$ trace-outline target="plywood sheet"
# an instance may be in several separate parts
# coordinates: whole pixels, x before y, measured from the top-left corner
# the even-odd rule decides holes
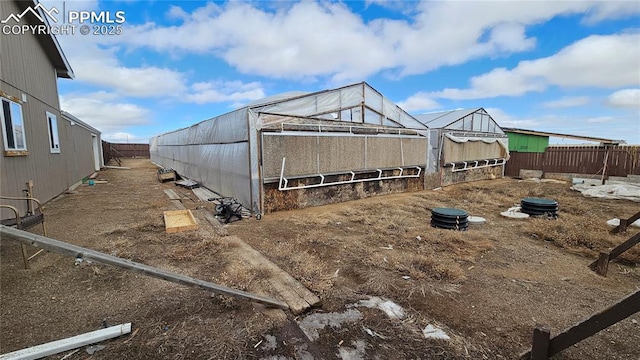
[[[198,226],[194,216],[193,215],[190,210],[177,210],[173,211],[165,211],[164,214],[165,228],[167,233],[172,233],[190,230],[195,230]]]

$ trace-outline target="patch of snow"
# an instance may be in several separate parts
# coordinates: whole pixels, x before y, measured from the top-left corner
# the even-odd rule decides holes
[[[422,331],[425,338],[429,339],[433,339],[450,340],[450,337],[442,330],[433,326],[434,325],[428,324]]]
[[[363,306],[369,308],[377,308],[381,310],[386,313],[389,318],[396,319],[403,319],[406,315],[404,310],[402,307],[390,300],[374,296],[369,298],[368,300],[362,300],[353,306]]]
[[[340,359],[345,360],[364,360],[365,350],[365,342],[362,340],[358,340],[351,342],[356,348],[344,347],[339,347],[339,355]]]
[[[269,335],[264,335],[265,340],[261,348],[264,350],[275,350],[277,347],[277,341],[275,336]]]
[[[328,326],[335,328],[340,328],[342,323],[354,322],[363,318],[363,316],[361,312],[356,309],[349,309],[342,313],[315,313],[307,316],[298,323],[300,327],[308,338],[313,342],[319,338],[319,330],[323,329]]]

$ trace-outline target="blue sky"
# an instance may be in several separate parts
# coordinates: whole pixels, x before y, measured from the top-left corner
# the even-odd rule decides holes
[[[225,2],[159,1],[65,1],[65,8],[126,13],[122,35],[62,35],[57,37],[77,77],[73,80],[59,80],[61,107],[101,130],[106,140],[128,142],[148,141],[149,136],[187,126],[229,111],[263,97],[289,91],[317,91],[365,81],[412,114],[468,107],[484,107],[501,126],[626,140],[640,145],[640,1],[428,1],[424,2],[358,1],[333,2],[319,1]],[[61,1],[41,1],[48,6],[61,6]]]

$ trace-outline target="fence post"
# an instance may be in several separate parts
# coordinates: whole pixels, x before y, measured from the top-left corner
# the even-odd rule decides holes
[[[596,266],[596,273],[602,276],[606,277],[607,275],[610,254],[607,250],[607,252],[600,252],[600,253]]]
[[[627,228],[627,219],[620,219],[620,221],[618,229],[618,233],[626,232]]]
[[[531,355],[530,360],[547,360],[549,356],[550,330],[547,326],[538,324],[536,324],[533,333],[533,337]]]

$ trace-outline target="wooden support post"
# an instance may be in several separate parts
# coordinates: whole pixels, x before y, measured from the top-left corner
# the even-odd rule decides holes
[[[610,251],[605,253],[601,251],[599,259],[590,264],[589,267],[596,272],[601,275],[606,276],[607,267],[608,262],[612,261],[626,251],[640,242],[640,233],[638,233],[633,236],[627,240]],[[605,264],[605,254],[606,256],[606,264]],[[604,270],[604,274],[600,272]]]
[[[545,328],[538,325],[534,329],[532,349],[522,354],[519,359],[522,360],[533,360],[546,359],[577,343],[626,318],[640,311],[640,289],[634,292],[615,304],[596,314],[559,333],[549,340],[549,334]]]
[[[2,225],[0,225],[0,237],[47,250],[76,258],[93,261],[93,262],[117,267],[149,276],[180,284],[199,288],[219,294],[224,295],[247,299],[286,310],[289,309],[288,305],[280,301],[266,297],[234,289],[197,279],[191,277],[146,265],[78,246],[24,231]]]
[[[598,274],[605,277],[607,276],[609,259],[610,257],[610,253],[608,252],[600,252],[600,254],[597,262],[595,271]]]
[[[623,232],[625,232],[627,229],[628,224],[627,223],[627,219],[620,219],[620,222],[618,228],[618,233]]]
[[[570,328],[560,333],[552,338],[549,347],[549,356],[552,356],[565,349],[632,315],[640,310],[640,290],[637,290],[617,303]]]
[[[30,268],[29,264],[29,260],[28,255],[27,248],[25,244],[21,244],[21,248],[24,265],[25,270]]]
[[[543,325],[537,325],[534,329],[533,334],[532,348],[530,358],[532,360],[547,360],[549,356],[548,354],[550,339],[550,329]]]
[[[616,234],[616,233],[625,232],[628,226],[632,225],[634,222],[640,219],[640,211],[632,216],[626,219],[620,219],[620,224],[611,230],[611,233]]]
[[[605,154],[603,166],[603,170],[601,182],[602,185],[605,185],[605,183],[608,178],[607,173],[606,175],[607,170],[608,160],[611,149],[611,147],[607,145],[605,145],[606,152]]]

